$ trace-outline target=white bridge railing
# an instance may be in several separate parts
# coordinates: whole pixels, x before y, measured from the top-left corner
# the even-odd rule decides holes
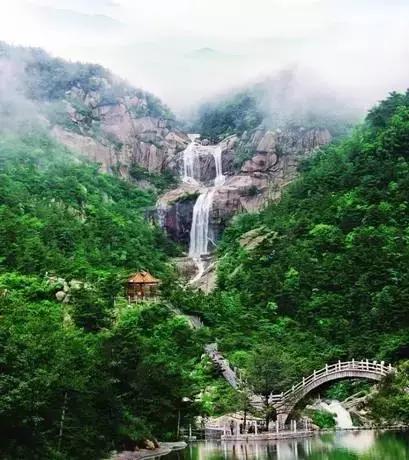
[[[269,400],[270,404],[277,407],[282,407],[292,403],[296,400],[301,398],[310,391],[321,384],[337,378],[349,377],[368,378],[378,380],[387,375],[396,371],[394,367],[390,364],[386,365],[384,361],[379,362],[375,361],[363,360],[358,361],[353,359],[350,361],[338,362],[331,365],[327,365],[323,368],[319,370],[315,370],[310,376],[304,378],[297,385],[293,385],[290,389],[283,393],[270,395]],[[218,350],[216,343],[205,345],[205,350],[208,355],[221,371],[224,377],[233,388],[237,389],[241,386],[245,385],[246,381],[241,379],[238,369],[232,367],[227,359],[226,360]],[[256,407],[262,405],[264,399],[262,396],[252,393],[251,398],[252,404]]]
[[[323,368],[317,371],[315,371],[296,385],[294,385],[284,393],[278,394],[272,394],[270,397],[270,403],[280,402],[307,389],[316,382],[324,379],[328,376],[341,375],[346,372],[360,374],[374,374],[380,377],[385,376],[395,371],[391,364],[387,365],[382,360],[381,362],[365,360],[358,361],[354,360],[344,362],[338,361],[338,363],[327,365]]]

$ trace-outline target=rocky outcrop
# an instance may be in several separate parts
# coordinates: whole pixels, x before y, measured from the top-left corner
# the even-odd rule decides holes
[[[277,200],[280,196],[283,188],[296,178],[299,163],[308,157],[316,149],[330,142],[331,136],[328,130],[316,128],[312,129],[295,128],[284,131],[267,131],[257,130],[250,134],[244,133],[241,138],[233,137],[228,139],[224,144],[223,155],[234,156],[231,169],[222,171],[228,176],[225,184],[217,189],[214,196],[212,215],[211,219],[214,225],[224,227],[227,221],[235,214],[239,212],[253,212],[259,210],[266,202]]]
[[[231,218],[240,212],[254,212],[262,208],[267,202],[279,199],[283,188],[296,178],[298,165],[318,148],[330,142],[331,136],[327,129],[318,128],[306,129],[301,127],[282,130],[255,130],[250,133],[244,133],[241,137],[231,136],[221,142],[223,173],[226,177],[225,183],[215,188],[209,224],[209,233],[213,241],[217,240]],[[188,243],[194,202],[201,189],[199,185],[183,184],[176,189],[161,197],[159,209],[162,216],[162,223],[168,234],[176,240]],[[211,185],[215,175],[215,162],[211,153],[214,146],[205,146],[200,149],[199,161],[200,181],[203,185]],[[177,172],[183,170],[183,158],[180,153],[175,163]]]
[[[200,186],[196,185],[182,183],[180,187],[170,191],[164,195],[158,200],[157,207],[157,219],[162,228],[164,228],[169,237],[176,241],[181,242],[187,245],[189,243],[194,204],[200,192]]]
[[[103,84],[98,81],[98,87],[103,87],[103,91],[86,91],[80,87],[74,87],[66,93],[64,101],[65,113],[61,120],[53,127],[52,132],[59,142],[89,158],[90,160],[99,162],[103,171],[116,173],[127,179],[132,178],[132,166],[136,165],[149,171],[158,174],[168,170],[177,170],[177,154],[185,148],[189,142],[187,135],[173,126],[173,121],[160,117],[144,116],[146,103],[145,95],[125,94],[110,98],[106,95],[114,84],[103,78]]]
[[[103,172],[110,172],[113,166],[116,162],[115,156],[117,155],[114,147],[109,145],[104,145],[91,137],[66,130],[58,126],[53,126],[51,133],[56,140],[70,149],[78,152],[92,161],[99,163]]]

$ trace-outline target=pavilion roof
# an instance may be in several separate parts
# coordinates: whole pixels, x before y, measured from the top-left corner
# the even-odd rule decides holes
[[[128,278],[128,283],[149,284],[157,284],[161,281],[160,280],[152,276],[149,272],[146,271],[143,271],[135,273]]]

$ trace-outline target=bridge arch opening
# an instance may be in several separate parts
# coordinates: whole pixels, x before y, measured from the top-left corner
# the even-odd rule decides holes
[[[300,402],[309,394],[325,384],[343,380],[354,379],[363,379],[371,381],[378,382],[387,375],[395,371],[391,365],[386,366],[384,362],[379,363],[366,361],[353,361],[347,362],[339,362],[330,366],[326,365],[323,369],[316,371],[308,377],[303,379],[299,384],[294,386],[285,393],[278,395],[271,395],[270,401],[275,408],[277,413],[277,418],[280,424],[284,424],[295,407]]]

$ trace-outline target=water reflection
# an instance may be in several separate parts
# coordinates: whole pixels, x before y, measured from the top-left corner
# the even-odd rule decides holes
[[[188,449],[168,455],[164,460],[409,460],[409,433],[396,432],[356,431],[358,432],[342,432],[319,435],[309,438],[283,441],[257,442],[226,442],[222,443],[212,442],[205,442],[189,445]]]

